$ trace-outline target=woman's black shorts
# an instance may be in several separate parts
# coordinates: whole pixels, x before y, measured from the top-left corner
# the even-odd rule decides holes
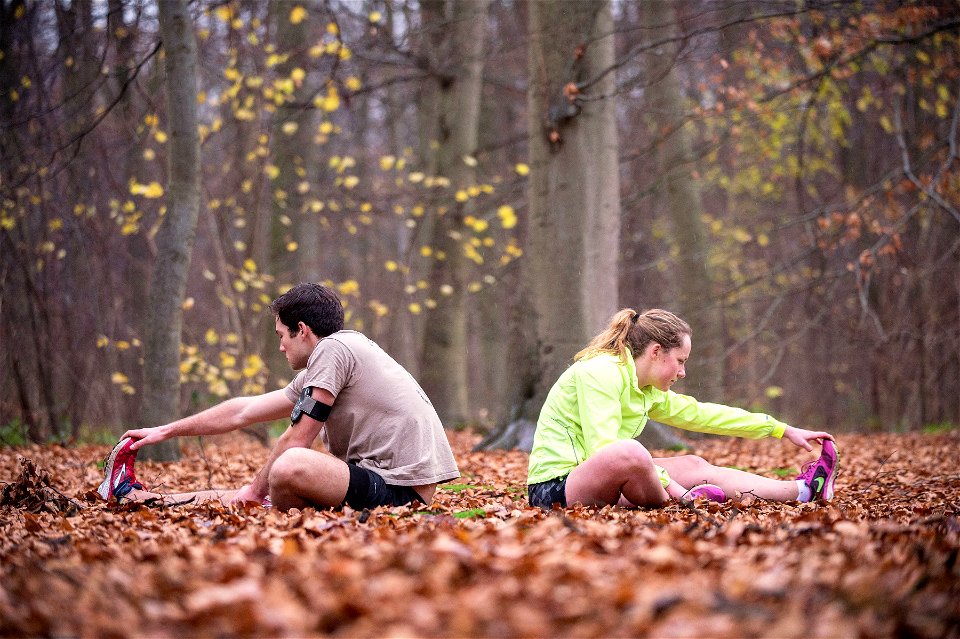
[[[528,500],[531,506],[538,507],[548,510],[552,508],[555,504],[562,508],[567,508],[567,503],[565,489],[566,482],[569,475],[529,485],[528,488]]]

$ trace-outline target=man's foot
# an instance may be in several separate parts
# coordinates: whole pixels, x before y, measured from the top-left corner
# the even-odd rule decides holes
[[[130,445],[134,441],[130,438],[125,438],[115,446],[106,461],[104,480],[98,488],[98,492],[103,499],[108,500],[112,497],[119,499],[135,489],[144,489],[143,484],[138,481],[134,472],[134,463],[138,452],[130,450]]]
[[[821,456],[817,460],[808,462],[803,466],[801,474],[796,479],[802,481],[809,488],[810,496],[808,501],[825,500],[831,500],[834,494],[834,483],[839,465],[839,452],[833,441],[824,438]]]
[[[683,500],[691,502],[696,499],[700,498],[719,503],[724,503],[727,498],[724,491],[718,486],[711,484],[701,484],[691,489],[684,495]]]

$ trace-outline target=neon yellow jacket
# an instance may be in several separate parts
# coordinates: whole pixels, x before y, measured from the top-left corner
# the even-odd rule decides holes
[[[562,374],[549,392],[539,417],[528,468],[528,485],[564,476],[601,448],[616,441],[638,437],[649,419],[686,430],[756,439],[769,436],[782,437],[787,425],[769,416],[719,404],[699,402],[692,397],[669,391],[664,392],[652,386],[638,387],[634,359],[628,349],[625,363],[615,355],[603,354],[575,362]]]

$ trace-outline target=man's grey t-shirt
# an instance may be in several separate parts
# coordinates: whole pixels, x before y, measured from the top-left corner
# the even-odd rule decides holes
[[[377,473],[389,484],[409,486],[437,483],[457,478],[460,474],[438,415],[424,392],[409,373],[375,343],[359,332],[342,330],[320,340],[309,358],[306,366],[285,389],[285,395],[295,403],[306,385],[328,390],[336,400],[320,437],[331,454],[346,462],[353,463]]]

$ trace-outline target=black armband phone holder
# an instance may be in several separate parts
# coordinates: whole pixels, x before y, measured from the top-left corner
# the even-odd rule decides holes
[[[311,397],[312,387],[306,386],[303,390],[291,413],[291,423],[296,424],[304,413],[319,422],[325,422],[328,418],[332,410],[332,406],[318,401]]]

